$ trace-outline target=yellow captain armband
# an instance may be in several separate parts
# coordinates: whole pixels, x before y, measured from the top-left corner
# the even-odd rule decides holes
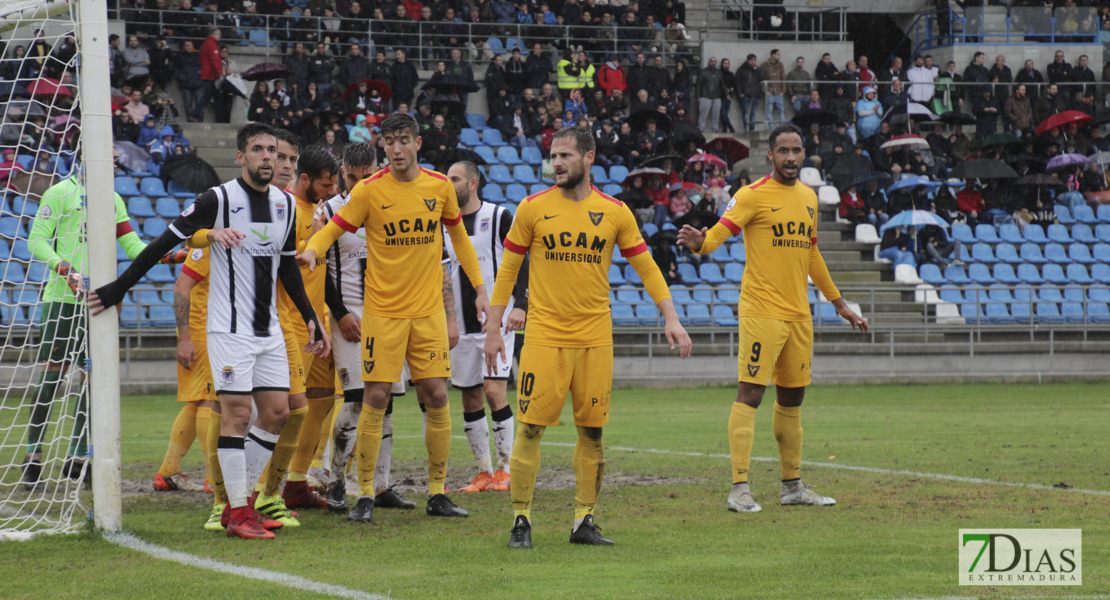
[[[187,240],[186,245],[192,248],[208,248],[211,244],[211,242],[207,236],[213,229],[202,229],[197,231]]]

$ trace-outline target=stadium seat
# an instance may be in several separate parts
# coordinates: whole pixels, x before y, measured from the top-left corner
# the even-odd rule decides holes
[[[1110,224],[1100,224],[1095,227],[1095,237],[1099,242],[1110,243]]]
[[[603,186],[601,191],[605,194],[611,196],[615,196],[623,192],[623,188],[618,184],[612,183],[608,183]],[[541,186],[544,184],[536,184]]]
[[[481,195],[482,199],[496,203],[504,202],[504,194],[501,186],[495,183],[486,183],[481,190]]]
[[[720,304],[715,304],[712,309],[712,316],[715,323],[719,326],[737,326],[739,322],[734,313],[731,307]]]
[[[1050,243],[1045,245],[1044,250],[1044,257],[1046,262],[1050,262],[1064,264],[1070,262],[1067,252],[1062,244],[1056,243]]]
[[[1024,285],[1023,286],[1015,287],[1013,291],[1014,298],[1016,302],[1030,302],[1035,299],[1034,287]]]
[[[0,263],[0,281],[12,284],[20,284],[26,282],[26,275],[22,264],[14,261],[9,261],[5,263]]]
[[[965,295],[966,301],[971,302],[985,303],[989,298],[989,290],[984,286],[980,284],[970,284],[965,287]]]
[[[1022,300],[1015,299],[1015,302],[1011,303],[1009,307],[1010,314],[1013,321],[1024,323],[1028,323],[1032,321],[1033,317],[1033,305],[1028,299]]]
[[[725,287],[717,289],[717,302],[731,306],[739,304],[740,290],[737,288]]]
[[[988,300],[992,302],[1014,302],[1014,297],[1009,287],[1001,283],[996,283],[989,286],[988,291]]]
[[[491,37],[486,40],[486,46],[491,50],[494,55],[501,55],[507,53],[503,43],[501,39],[496,37]]]
[[[709,254],[708,258],[714,262],[721,263],[725,263],[732,262],[726,245],[722,245]]]
[[[841,319],[836,310],[836,307],[830,303],[821,303],[816,306],[816,312],[814,316],[814,322],[821,324],[834,324],[839,323]]]
[[[1064,322],[1065,318],[1060,313],[1058,304],[1054,302],[1037,302],[1035,309],[1036,321],[1041,322]]]
[[[971,279],[967,276],[963,267],[953,264],[949,264],[944,271],[944,279],[950,283],[959,284],[963,284],[972,283]]]
[[[742,243],[733,243],[730,247],[730,256],[733,261],[742,263],[746,263],[746,246]]]
[[[799,172],[798,179],[804,184],[812,188],[816,188],[827,184],[826,183],[821,176],[820,172],[817,168],[811,167],[803,167]]]
[[[610,182],[609,178],[605,169],[599,165],[593,165],[590,170],[591,182],[596,185],[603,185]]]
[[[609,169],[608,175],[610,180],[618,185],[622,183],[629,173],[629,169],[622,165],[612,165]]]
[[[724,274],[727,281],[738,284],[742,282],[744,271],[744,264],[730,262],[725,265]]]
[[[652,223],[645,223],[642,228],[643,232],[643,236],[645,239],[649,238],[654,235],[659,231],[656,225]]]
[[[157,199],[155,207],[155,211],[158,216],[163,218],[172,220],[178,217],[182,211],[182,207],[177,199],[170,197],[162,197]]]
[[[511,52],[515,48],[521,50],[522,54],[526,54],[527,50],[524,42],[521,38],[517,37],[510,37],[505,39],[505,47],[506,51]]]
[[[122,275],[125,270],[131,265],[131,261],[118,261],[117,264],[117,276]]]
[[[1060,304],[1060,312],[1067,322],[1084,322],[1085,320],[1083,304],[1079,302],[1064,302]]]
[[[460,134],[459,141],[460,145],[473,149],[483,144],[482,143],[476,128],[467,127],[460,130]]]
[[[1072,238],[1077,242],[1088,244],[1093,244],[1097,242],[1090,225],[1084,224],[1077,224],[1072,226],[1071,231]]]
[[[858,243],[877,244],[881,242],[881,240],[874,226],[867,223],[855,225],[855,241]]]
[[[27,232],[20,218],[16,217],[0,217],[0,236],[8,238],[27,238]]]
[[[1007,243],[1001,243],[994,247],[994,250],[996,257],[999,261],[1013,264],[1017,264],[1021,262],[1021,260],[1014,245]]]
[[[505,184],[516,183],[509,171],[507,166],[498,164],[494,164],[489,167],[489,177],[491,181],[498,183]]]
[[[168,194],[176,197],[193,199],[197,195],[192,192],[176,181],[171,180],[167,190]]]
[[[920,266],[919,272],[919,276],[924,282],[939,286],[948,283],[937,265],[930,263],[925,263]]]
[[[610,265],[608,273],[608,278],[610,285],[620,285],[626,283],[621,270],[619,266],[615,265]]]
[[[948,284],[940,286],[938,293],[940,300],[959,304],[965,302],[965,298],[961,289],[953,285]]]
[[[1110,204],[1102,204],[1097,207],[1096,211],[1096,215],[1100,223],[1110,223]]]
[[[505,197],[509,202],[519,203],[527,197],[527,189],[524,185],[517,183],[512,183],[507,186],[505,192]]]
[[[1092,248],[1092,256],[1096,263],[1105,263],[1110,264],[1110,244],[1104,243],[1096,243]]]
[[[975,236],[978,241],[992,244],[999,243],[1002,241],[998,236],[994,226],[990,224],[978,224],[975,229]]]
[[[669,287],[673,303],[678,304],[683,304],[692,302],[692,298],[689,289],[685,286],[681,284],[671,284]]]
[[[1005,284],[1017,284],[1022,282],[1015,272],[1013,265],[1008,263],[997,263],[993,269],[993,275],[996,281]]]
[[[1072,302],[1083,302],[1085,298],[1084,288],[1079,286],[1069,286],[1064,288],[1063,295],[1064,300]]]
[[[1011,224],[1003,224],[998,229],[999,238],[1004,242],[1007,242],[1013,244],[1020,244],[1025,241],[1017,225]]]
[[[1110,307],[1104,302],[1089,302],[1086,304],[1087,312],[1087,318],[1089,322],[1099,322],[1101,323],[1110,322]]]
[[[1090,206],[1084,204],[1075,207],[1072,212],[1075,219],[1078,223],[1091,224],[1095,224],[1099,223],[1099,219]],[[1062,219],[1060,222],[1063,223]]]
[[[129,214],[134,217],[144,218],[157,216],[149,198],[142,196],[131,196],[127,202],[127,210]]]
[[[1065,205],[1056,204],[1053,209],[1057,217],[1058,222],[1065,225],[1068,225],[1076,223],[1076,219],[1072,214],[1070,209]]]
[[[1002,302],[988,302],[985,306],[984,316],[988,322],[995,323],[1009,323],[1014,321],[1008,310],[1007,304]]]
[[[157,264],[147,273],[145,277],[148,281],[156,283],[172,283],[176,280],[174,274],[169,265],[163,264]]]
[[[966,302],[960,305],[960,315],[969,323],[976,323],[983,319],[984,315],[982,311],[982,305],[971,302]]]
[[[8,261],[11,256],[11,251],[9,243],[6,240],[0,239],[0,262]]]
[[[632,305],[624,304],[614,304],[611,308],[613,323],[617,325],[636,325],[636,320],[634,310]]]
[[[1053,263],[1046,263],[1042,270],[1042,276],[1047,282],[1060,285],[1066,284],[1070,281],[1065,274],[1061,265]]]
[[[1056,287],[1043,287],[1037,291],[1037,299],[1042,302],[1062,302],[1064,299],[1061,289]]]
[[[638,272],[630,265],[626,265],[624,269],[624,277],[625,281],[631,284],[638,285],[642,285],[642,280]]]
[[[537,147],[527,146],[521,151],[521,159],[527,164],[538,166],[542,164],[543,160],[541,151]]]
[[[528,165],[521,164],[515,166],[513,170],[513,177],[517,182],[528,185],[539,183],[539,181],[536,177],[535,172],[532,167]]]
[[[840,199],[839,194],[835,187],[826,185],[817,189],[819,202],[821,205],[834,206],[839,205]]]
[[[699,266],[699,274],[702,281],[711,284],[718,284],[725,283],[726,279],[722,276],[719,265],[705,262]]]
[[[484,145],[478,145],[473,148],[473,151],[481,158],[485,161],[488,169],[499,164],[494,150],[490,146]]]
[[[128,176],[115,177],[114,185],[115,191],[122,196],[126,197],[139,195],[139,190],[133,178]]]
[[[691,295],[694,302],[700,302],[708,304],[712,304],[714,301],[714,292],[712,288],[703,286],[692,288]]]
[[[1042,284],[1046,281],[1040,274],[1036,266],[1031,264],[1020,264],[1016,273],[1023,283],[1037,285]]]
[[[635,304],[635,313],[637,320],[640,324],[649,325],[658,323],[660,316],[658,309],[655,304],[645,303]]]
[[[1080,243],[1072,243],[1068,248],[1068,258],[1073,262],[1088,264],[1096,262],[1096,261],[1092,256],[1089,248],[1086,244]]]
[[[506,145],[502,138],[500,131],[492,128],[486,128],[482,130],[482,140],[484,144],[493,147],[497,147]]]
[[[618,302],[633,304],[641,303],[643,301],[639,289],[629,286],[621,286],[616,291],[616,298]]]
[[[23,239],[18,239],[12,244],[11,255],[16,260],[27,262],[34,260],[28,246],[27,240]]]
[[[624,267],[624,265],[628,265],[629,261],[618,251],[613,252],[611,260],[612,264],[621,265],[622,270]]]
[[[1089,301],[1110,302],[1110,288],[1097,286],[1092,286],[1087,289],[1087,297]]]
[[[986,243],[975,243],[971,249],[971,259],[976,262],[980,263],[993,264],[999,261],[998,260],[993,253],[991,246]]]
[[[1065,226],[1058,224],[1053,224],[1048,226],[1047,236],[1049,241],[1063,244],[1070,243],[1073,241]]]
[[[514,146],[506,145],[497,148],[497,162],[507,165],[516,165],[523,163],[518,155],[517,150]]]
[[[529,189],[529,195],[534,195],[548,190],[550,186],[543,183],[539,183],[535,184],[532,184]]]
[[[1042,254],[1040,246],[1036,244],[1026,242],[1021,244],[1020,249],[1020,258],[1027,263],[1040,264],[1047,262],[1047,261]]]
[[[143,226],[142,235],[149,238],[155,238],[157,237],[167,230],[167,224],[162,218],[153,217],[144,220]]]
[[[973,282],[988,285],[996,282],[995,278],[992,275],[988,266],[982,263],[973,263],[969,265],[968,276]]]
[[[268,41],[267,30],[262,28],[248,28],[248,39],[254,46],[261,47],[266,47],[274,45]]]
[[[1048,239],[1045,235],[1044,231],[1040,225],[1030,224],[1025,226],[1024,230],[1022,232],[1024,239],[1029,242],[1040,244],[1048,243]]]
[[[140,189],[141,193],[149,197],[162,197],[167,195],[161,179],[153,177],[147,177],[142,179]]]
[[[960,241],[965,244],[974,244],[977,240],[972,230],[968,225],[961,223],[951,225],[951,237],[956,240]]]
[[[45,263],[39,262],[33,262],[29,264],[26,273],[26,282],[38,284],[45,282],[48,276],[52,272],[48,270]]]
[[[1066,273],[1067,279],[1074,283],[1086,285],[1095,283],[1095,279],[1091,278],[1085,265],[1077,263],[1073,263],[1068,265],[1067,266]]]
[[[678,272],[682,279],[682,281],[688,284],[692,284],[701,283],[701,279],[698,274],[693,264],[687,263],[680,263],[678,266]]]
[[[477,130],[483,129],[487,127],[487,121],[484,115],[480,113],[466,113],[466,120],[468,127]]]
[[[812,287],[807,287],[807,300],[808,304],[812,305],[817,303],[817,294],[816,290]]]
[[[707,325],[713,322],[711,314],[708,305],[701,303],[688,303],[685,308],[686,320],[690,325]]]
[[[504,207],[507,211],[515,217],[516,209],[517,211],[518,204],[510,203],[507,202]]]

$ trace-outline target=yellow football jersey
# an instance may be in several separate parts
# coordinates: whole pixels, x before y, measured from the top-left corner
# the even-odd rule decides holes
[[[343,232],[357,233],[359,228],[365,228],[368,257],[365,280],[364,311],[381,316],[410,319],[428,316],[444,310],[442,295],[443,273],[441,261],[443,255],[442,224],[448,227],[464,268],[476,287],[482,284],[477,257],[463,228],[462,239],[456,239],[462,221],[454,188],[447,176],[422,168],[417,178],[409,182],[397,181],[387,166],[352,189],[350,201],[341,208],[325,228],[312,237],[308,245],[322,261],[328,249]],[[326,268],[317,268],[322,274]]]
[[[300,266],[306,296],[322,322],[326,311],[325,298],[326,256],[318,255],[316,268],[311,273],[306,266]],[[303,199],[296,198],[295,232],[298,251],[302,251],[312,234],[312,225],[316,206]],[[279,318],[284,326],[292,326],[301,338],[307,339],[307,327],[285,289],[278,281],[278,306]]]
[[[613,252],[617,247],[624,256],[634,256],[648,250],[629,208],[619,201],[594,189],[584,200],[576,202],[565,197],[557,187],[525,198],[520,205],[504,244],[506,250],[529,255],[529,307],[525,335],[528,344],[564,348],[586,348],[612,345],[612,335],[608,273]]]
[[[189,254],[182,267],[182,272],[199,283],[192,288],[190,295],[190,310],[189,323],[190,331],[193,336],[206,334],[207,316],[207,306],[209,291],[210,253],[209,248],[195,248],[190,250]]]
[[[789,321],[804,321],[812,318],[807,297],[807,276],[814,274],[811,261],[823,261],[818,251],[816,238],[818,201],[815,191],[798,181],[792,186],[780,184],[769,175],[740,190],[730,202],[724,215],[710,231],[700,252],[704,254],[710,253],[729,237],[743,232],[747,255],[747,261],[742,283],[738,316],[757,316]],[[827,269],[821,282],[815,274],[814,280],[830,301],[841,296],[827,276]]]

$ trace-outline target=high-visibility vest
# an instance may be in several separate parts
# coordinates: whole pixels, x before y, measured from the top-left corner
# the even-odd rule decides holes
[[[587,90],[596,87],[595,76],[596,70],[594,64],[589,64],[587,68],[582,70],[578,78],[578,87],[583,90],[584,95]]]
[[[566,74],[566,67],[575,64],[567,59],[561,59],[557,65],[557,86],[560,90],[567,91],[580,87],[578,76],[570,75]]]

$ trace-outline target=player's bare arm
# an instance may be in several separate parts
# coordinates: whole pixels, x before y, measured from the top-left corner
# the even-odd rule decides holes
[[[191,277],[182,275],[177,278],[174,287],[174,313],[178,336],[177,355],[177,362],[186,369],[191,369],[195,360],[195,346],[191,338],[191,333],[189,325],[190,309],[190,298],[191,292],[197,281]]]
[[[477,297],[475,301],[478,318],[483,321],[488,318],[488,316],[490,305],[489,297],[486,291],[486,286],[484,284],[476,286]],[[500,318],[496,321],[500,323]]]
[[[851,309],[843,298],[839,298],[831,302],[836,309],[838,315],[848,321],[854,330],[857,329],[865,333],[869,331],[869,325],[865,319]]]
[[[247,236],[234,228],[228,228],[226,229],[213,229],[208,232],[206,237],[211,244],[215,244],[221,247],[229,249],[236,248],[242,245],[240,241]]]
[[[506,324],[505,330],[508,332],[523,331],[526,323],[526,313],[522,308],[514,307],[509,313]]]
[[[298,265],[303,266],[307,266],[310,272],[314,272],[316,264],[316,250],[307,247],[304,252],[297,255],[296,260]]]
[[[496,373],[498,357],[503,361],[507,360],[504,345],[503,337],[499,335],[497,330],[500,326],[505,309],[505,305],[494,305],[489,307],[484,325],[483,332],[487,334],[485,338],[484,349],[488,374]]]
[[[665,336],[672,351],[676,348],[676,343],[678,344],[679,352],[682,359],[688,358],[692,350],[692,341],[689,335],[681,324],[675,310],[673,300],[669,298],[665,298],[658,303],[658,307],[665,320]]]
[[[693,252],[697,253],[703,246],[708,228],[703,227],[700,231],[689,225],[684,225],[678,234],[676,245],[683,246]]]

